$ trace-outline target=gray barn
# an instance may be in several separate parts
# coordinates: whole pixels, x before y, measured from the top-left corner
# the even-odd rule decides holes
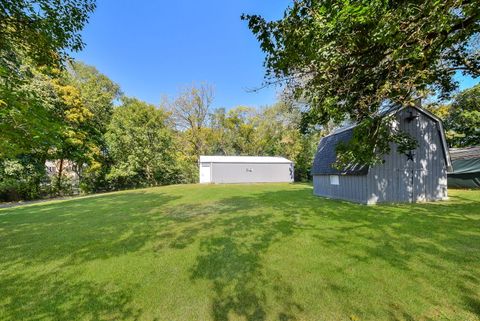
[[[285,158],[281,157],[242,156],[200,156],[199,165],[199,173],[200,183],[252,183],[275,182],[293,182],[294,174],[293,162]]]
[[[323,138],[320,143],[314,161],[312,171],[315,195],[352,201],[367,204],[373,204],[383,202],[412,202],[442,200],[447,198],[447,170],[451,167],[449,154],[441,121],[429,112],[417,107],[406,107],[394,110],[388,114],[395,116],[392,125],[408,133],[418,141],[419,145],[409,156],[397,153],[397,148],[392,144],[391,152],[383,158],[385,163],[369,167],[365,166],[357,166],[344,170],[337,170],[332,166],[336,160],[336,147],[339,142],[347,142],[352,138],[354,127],[346,128]]]

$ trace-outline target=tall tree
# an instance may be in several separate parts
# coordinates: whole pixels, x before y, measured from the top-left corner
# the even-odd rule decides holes
[[[480,145],[480,85],[475,86],[465,90],[456,95],[450,104],[433,105],[429,109],[443,120],[447,138],[450,147],[463,147]]]
[[[192,154],[196,156],[195,162],[197,161],[200,155],[204,153],[206,148],[205,143],[206,132],[205,130],[207,123],[208,117],[214,97],[214,93],[213,86],[206,84],[200,84],[202,85],[186,87],[171,104],[172,116],[178,128],[183,130],[190,145]]]
[[[52,126],[54,120],[50,118],[49,102],[45,101],[46,95],[39,85],[41,81],[40,73],[50,77],[49,72],[53,69],[62,67],[68,57],[68,52],[82,49],[84,45],[80,33],[88,19],[88,15],[95,9],[95,0],[6,0],[0,2],[0,129],[0,157],[13,157],[19,154],[29,152],[39,144],[49,141],[49,137],[54,137],[56,126]]]
[[[210,148],[209,152],[215,155],[232,155],[236,152],[233,149],[228,131],[226,127],[227,114],[225,108],[217,108],[210,113],[210,118],[209,122],[211,130],[210,143],[209,141]]]
[[[11,71],[12,67],[19,66],[19,58],[30,58],[35,65],[56,65],[67,57],[69,50],[77,51],[83,48],[84,44],[79,33],[87,22],[89,14],[95,9],[95,0],[2,0],[0,4],[0,71]]]
[[[241,106],[228,110],[225,121],[225,127],[227,131],[227,136],[234,151],[235,155],[261,155],[262,153],[261,148],[257,142],[256,131],[256,110],[250,107]]]
[[[62,183],[64,166],[66,160],[83,165],[97,166],[96,159],[100,153],[100,150],[96,143],[95,139],[91,135],[94,115],[84,103],[81,96],[79,89],[74,86],[70,85],[63,75],[60,74],[59,77],[52,80],[52,84],[58,96],[56,112],[57,116],[60,120],[60,129],[57,140],[49,153],[51,158],[59,160],[58,176],[56,182],[57,191],[61,193],[63,189]]]
[[[257,144],[262,147],[264,155],[279,156],[283,156],[294,161],[295,165],[295,180],[300,181],[308,180],[311,178],[310,171],[314,156],[321,132],[315,131],[303,133],[300,129],[302,119],[300,110],[283,101],[281,101],[273,105],[258,111],[256,127]]]
[[[82,104],[87,108],[92,115],[85,127],[87,131],[89,141],[95,145],[97,152],[91,155],[95,158],[86,163],[82,162],[74,164],[74,169],[79,177],[82,189],[92,191],[105,188],[105,175],[108,170],[108,154],[105,139],[105,135],[112,116],[114,105],[120,98],[122,94],[119,86],[106,76],[98,71],[95,67],[87,65],[81,62],[76,61],[71,63],[63,74],[66,82],[78,90]]]
[[[480,145],[480,85],[476,85],[475,87],[465,90],[457,95],[452,102],[449,115],[445,120],[446,129],[452,132],[450,137],[451,147],[463,147],[476,145]]]
[[[112,188],[120,188],[142,186],[151,186],[179,182],[179,172],[176,160],[178,149],[174,145],[173,131],[168,122],[169,115],[167,111],[133,98],[123,97],[121,107],[115,108],[113,116],[107,132],[106,137],[113,164],[108,177],[112,184]]]
[[[66,74],[67,81],[72,85],[79,89],[82,101],[87,108],[91,111],[94,116],[93,121],[97,136],[104,134],[109,123],[112,115],[114,105],[121,97],[122,93],[119,86],[105,75],[100,72],[94,67],[79,61],[73,61],[67,69]]]
[[[382,116],[380,111],[396,105],[410,105],[428,92],[434,92],[441,98],[447,98],[458,85],[452,76],[459,71],[476,77],[480,75],[480,61],[478,36],[480,31],[480,8],[478,1],[458,0],[439,1],[433,0],[386,1],[380,0],[357,1],[341,0],[326,1],[314,0],[295,1],[286,11],[283,18],[277,21],[267,21],[259,15],[244,15],[250,28],[257,37],[263,50],[266,54],[265,65],[267,70],[266,83],[285,82],[296,99],[304,100],[308,107],[306,118],[312,123],[325,125],[332,120],[338,124],[346,120],[354,121],[360,124],[350,147],[353,153],[343,151],[346,161],[369,163],[380,161],[382,155],[389,151],[391,142],[396,142],[401,150],[413,149],[416,144],[407,134],[388,130],[389,119]]]
[[[57,108],[58,96],[52,84],[53,77],[49,77],[48,72],[35,68],[31,68],[29,72],[29,79],[18,84],[13,92],[9,92],[3,91],[0,97],[0,159],[11,158],[21,154],[32,153],[45,152],[56,142],[61,125],[57,112]],[[30,66],[25,66],[21,68],[30,68]]]

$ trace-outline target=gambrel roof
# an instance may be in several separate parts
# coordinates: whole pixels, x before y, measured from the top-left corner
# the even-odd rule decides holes
[[[317,149],[312,168],[312,175],[364,175],[368,174],[369,166],[357,164],[343,169],[337,169],[333,166],[337,160],[336,148],[340,142],[346,143],[352,139],[355,126],[349,126],[351,127],[344,128],[322,138]],[[440,119],[431,113],[419,107],[410,107],[432,119],[438,124],[438,129],[441,139],[443,152],[448,169],[451,168],[450,158],[442,123]],[[401,107],[399,108],[394,108],[385,113],[384,116],[390,116],[397,113],[407,107]]]
[[[336,161],[336,148],[339,143],[346,143],[352,139],[354,127],[350,127],[322,138],[318,147],[314,160],[312,170],[312,175],[320,175],[318,174],[327,175],[341,174],[358,175],[366,175],[368,172],[368,166],[357,165],[343,170],[339,170],[333,167],[333,166]]]

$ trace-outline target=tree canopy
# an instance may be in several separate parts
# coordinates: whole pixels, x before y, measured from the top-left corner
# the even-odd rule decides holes
[[[55,95],[55,91],[50,80],[58,76],[58,71],[66,65],[69,51],[79,51],[84,45],[80,33],[88,19],[89,14],[95,9],[95,0],[7,0],[0,2],[0,127],[1,131],[0,148],[0,157],[11,157],[34,150],[49,144],[54,140],[59,126],[53,110]]]
[[[266,84],[284,83],[295,99],[305,102],[308,107],[304,116],[309,123],[325,125],[331,122],[339,124],[346,120],[359,123],[357,139],[351,141],[350,150],[357,151],[346,156],[346,160],[372,163],[380,160],[381,155],[389,151],[389,142],[396,141],[404,150],[416,145],[400,132],[387,134],[388,119],[382,119],[380,111],[396,105],[412,105],[419,98],[434,94],[441,99],[448,98],[458,85],[453,76],[458,72],[476,77],[480,75],[479,33],[480,29],[480,8],[478,1],[460,0],[437,1],[433,0],[386,1],[380,0],[357,1],[343,0],[299,0],[286,9],[283,19],[269,22],[259,15],[242,15],[259,41],[261,48],[265,52]]]
[[[451,131],[454,135],[450,138],[452,147],[463,147],[475,145],[480,145],[480,84],[472,88],[467,89],[456,96],[450,107],[450,112],[445,121],[447,130]]]
[[[198,161],[199,156],[205,152],[205,147],[206,133],[205,128],[207,124],[208,116],[214,97],[214,90],[212,85],[204,83],[197,86],[193,85],[184,88],[173,102],[169,103],[169,107],[172,112],[172,117],[177,127],[182,130],[185,130],[186,135],[186,139],[191,147],[192,155],[196,156],[195,161]]]
[[[117,188],[148,185],[153,186],[173,182],[173,176],[178,175],[176,160],[176,154],[178,150],[175,146],[173,133],[168,123],[168,112],[134,98],[123,97],[121,106],[115,108],[106,136],[109,152],[113,161],[113,165],[108,177]]]
[[[84,45],[80,33],[87,21],[89,15],[95,8],[95,0],[2,0],[0,4],[0,71],[11,70],[12,66],[18,65],[20,56],[28,58],[37,65],[51,65],[56,64],[68,56],[68,50],[77,51],[82,49]]]
[[[480,85],[476,85],[457,94],[449,104],[432,105],[428,108],[443,120],[446,133],[447,140],[450,147],[464,147],[480,145]]]

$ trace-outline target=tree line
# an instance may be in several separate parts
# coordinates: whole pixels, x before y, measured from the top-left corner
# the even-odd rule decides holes
[[[262,108],[254,108],[241,106],[227,110],[223,108],[213,109],[214,93],[213,85],[205,84],[192,85],[184,88],[176,97],[165,99],[158,105],[153,105],[132,97],[125,96],[118,85],[93,67],[80,62],[72,61],[63,69],[39,70],[28,65],[30,76],[21,83],[20,88],[38,108],[38,115],[20,115],[25,129],[23,133],[10,130],[3,132],[0,166],[0,198],[5,201],[71,194],[75,190],[87,193],[170,184],[193,183],[198,181],[198,156],[203,155],[280,155],[292,159],[296,164],[296,180],[308,180],[310,166],[318,139],[318,133],[302,133],[298,130],[301,123],[301,113],[286,102],[281,102]],[[44,164],[50,160],[55,166],[55,172],[50,174]],[[28,121],[37,122],[43,116],[40,126],[30,125]],[[77,176],[74,182],[68,174],[73,171]]]
[[[0,3],[0,200],[30,199],[47,196],[70,194],[75,188],[87,193],[156,185],[195,182],[197,178],[197,159],[200,154],[235,155],[283,155],[297,162],[297,180],[308,179],[310,162],[317,140],[316,133],[301,134],[297,129],[301,120],[300,112],[283,102],[260,109],[240,107],[229,110],[211,108],[215,93],[211,85],[203,84],[186,88],[175,97],[165,100],[157,106],[123,95],[118,85],[93,67],[72,60],[69,56],[71,52],[82,50],[84,46],[81,33],[96,5],[94,0],[35,0],[29,1],[7,0]],[[76,181],[72,181],[71,172],[75,173]]]
[[[241,106],[230,110],[212,109],[214,90],[208,83],[191,86],[157,106],[123,95],[118,85],[92,67],[69,59],[69,52],[81,50],[84,46],[80,33],[95,8],[95,0],[4,0],[0,5],[0,200],[25,199],[70,193],[73,185],[65,174],[66,170],[77,173],[79,190],[91,192],[196,181],[198,155],[203,154],[240,155],[282,155],[296,162],[296,180],[308,179],[312,155],[322,131],[346,122],[359,124],[345,150],[338,150],[339,160],[348,163],[376,164],[389,151],[392,141],[405,150],[413,148],[416,142],[404,132],[390,132],[388,120],[382,117],[381,110],[398,105],[406,106],[421,98],[434,98],[438,102],[428,107],[444,120],[450,146],[479,145],[479,86],[454,96],[458,87],[457,74],[480,77],[480,61],[478,36],[480,32],[480,8],[476,1],[407,1],[401,4],[385,1],[354,2],[346,1],[294,1],[285,11],[282,19],[271,21],[257,15],[243,15],[265,54],[266,85],[283,84],[288,100],[260,109]],[[46,160],[55,160],[57,176],[47,175],[45,165]],[[303,101],[302,108],[295,106],[294,101]]]

